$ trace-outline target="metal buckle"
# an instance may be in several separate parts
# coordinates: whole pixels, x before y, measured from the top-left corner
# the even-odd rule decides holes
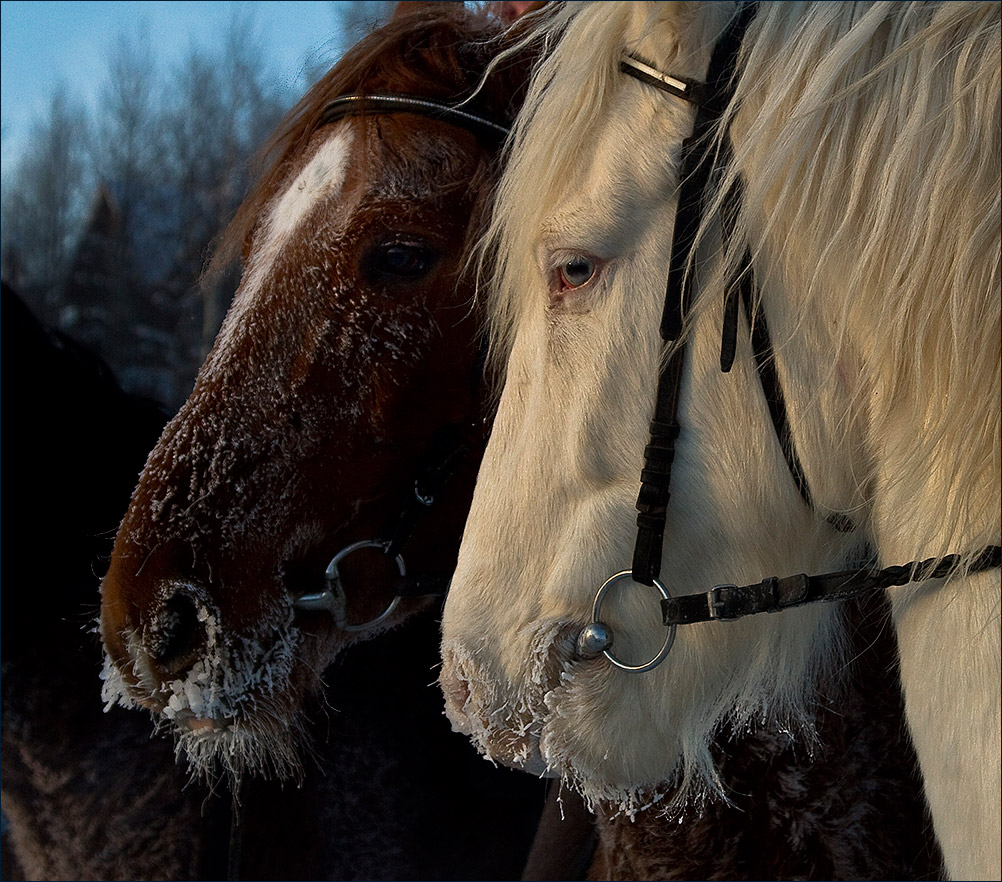
[[[601,653],[610,663],[624,671],[638,673],[652,670],[662,663],[669,654],[675,638],[677,626],[673,623],[669,628],[664,642],[658,653],[647,662],[639,665],[629,665],[616,658],[609,650],[613,642],[612,631],[600,621],[601,604],[607,591],[616,583],[627,578],[632,579],[632,570],[626,570],[613,574],[598,590],[593,603],[592,622],[583,629],[578,638],[579,653],[586,657],[593,657]],[[653,583],[664,599],[670,598],[670,593],[665,585],[658,579],[654,579]],[[580,651],[587,646],[591,647],[590,651]]]
[[[356,633],[368,631],[385,621],[396,608],[401,600],[400,596],[394,596],[387,607],[377,616],[363,623],[351,624],[347,622],[346,596],[337,565],[350,554],[363,548],[377,548],[385,554],[389,548],[390,542],[382,540],[361,540],[345,547],[332,558],[325,571],[325,580],[329,588],[322,592],[301,596],[292,603],[295,608],[311,611],[326,611],[331,615],[337,628],[347,632]],[[406,567],[402,555],[398,554],[394,557],[400,576],[406,576]]]
[[[734,584],[721,584],[713,587],[707,594],[709,616],[711,620],[724,621],[732,621],[738,617],[724,615],[726,601],[720,597],[719,592],[724,589],[734,589],[738,586]]]

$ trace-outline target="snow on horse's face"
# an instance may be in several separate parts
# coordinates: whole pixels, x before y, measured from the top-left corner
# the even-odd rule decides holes
[[[259,769],[288,774],[297,768],[295,733],[300,706],[331,658],[361,637],[349,628],[337,627],[327,611],[296,608],[295,599],[325,591],[325,569],[335,553],[356,542],[390,536],[442,426],[473,424],[479,413],[472,278],[465,273],[472,218],[489,189],[495,146],[460,126],[409,113],[350,116],[316,128],[320,107],[344,89],[336,78],[310,93],[290,119],[301,126],[260,195],[247,231],[242,282],[192,393],[152,451],[120,529],[102,592],[101,630],[107,653],[105,699],[142,704],[173,723],[196,764],[219,758],[230,770]],[[411,572],[450,572],[480,450],[475,450],[428,514],[419,520],[402,553]],[[427,39],[425,61],[441,48],[467,54],[442,62],[441,80],[422,83],[446,101],[476,84],[487,58],[482,41],[494,31],[475,31],[396,28],[397,55]],[[398,570],[392,559],[372,549],[348,556],[339,567],[345,591],[342,624],[367,623],[392,604]],[[381,81],[373,62],[359,67],[368,90],[420,95],[421,65],[389,63]],[[372,633],[396,625],[432,601],[405,597]],[[448,84],[449,72],[472,60],[480,67],[468,73],[469,83]],[[487,92],[479,100],[503,117],[510,97]],[[402,71],[417,82],[396,82]]]

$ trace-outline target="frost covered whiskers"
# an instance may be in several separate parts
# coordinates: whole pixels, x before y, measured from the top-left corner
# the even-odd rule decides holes
[[[131,686],[107,655],[102,672],[102,697],[107,709],[116,704],[130,709],[143,706],[154,708],[159,729],[172,732],[176,736],[178,756],[186,756],[193,774],[211,779],[218,770],[235,777],[247,773],[282,778],[300,778],[302,771],[301,753],[310,749],[299,717],[291,717],[291,725],[279,730],[256,724],[259,718],[269,719],[282,706],[275,696],[284,696],[292,689],[291,675],[297,650],[304,637],[294,624],[290,605],[284,625],[270,630],[263,627],[260,636],[231,634],[221,627],[219,614],[207,592],[202,591],[195,602],[195,615],[205,632],[205,648],[198,660],[174,679],[159,681],[144,669],[138,646],[145,641],[136,632],[126,635],[134,659],[131,679],[140,687]],[[172,597],[179,586],[166,585],[164,597]],[[156,635],[147,635],[145,642],[156,643]]]

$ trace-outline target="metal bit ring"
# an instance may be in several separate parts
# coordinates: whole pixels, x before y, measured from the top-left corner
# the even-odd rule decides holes
[[[384,540],[362,540],[348,545],[336,554],[327,566],[324,577],[328,587],[325,591],[300,597],[293,602],[294,607],[305,610],[328,612],[332,617],[336,626],[343,631],[354,633],[365,632],[379,625],[389,617],[400,603],[400,596],[394,596],[386,608],[379,614],[366,622],[353,624],[347,622],[347,599],[338,569],[338,564],[350,554],[363,548],[377,548],[385,554],[389,546],[389,542]],[[406,576],[406,567],[402,555],[398,554],[394,558],[400,576]]]
[[[361,632],[371,629],[386,620],[398,606],[401,598],[395,595],[388,605],[380,614],[365,622],[357,624],[348,624],[346,611],[347,601],[337,564],[352,553],[363,548],[377,548],[386,554],[390,542],[379,540],[361,540],[345,547],[332,558],[325,572],[325,579],[330,587],[331,592],[338,600],[335,622],[340,629],[350,632]],[[394,557],[400,576],[406,576],[406,568],[403,556],[399,554]]]
[[[638,665],[630,665],[621,661],[612,654],[607,647],[600,651],[610,663],[624,671],[639,673],[652,670],[662,663],[668,655],[672,647],[676,634],[677,626],[673,623],[669,628],[664,642],[659,652],[651,659],[645,663]],[[632,579],[632,570],[626,570],[617,573],[610,577],[597,591],[593,605],[591,626],[597,626],[610,633],[610,629],[601,622],[600,613],[602,603],[606,593],[614,584],[625,579]],[[656,577],[653,581],[654,586],[665,600],[671,596],[666,586]]]

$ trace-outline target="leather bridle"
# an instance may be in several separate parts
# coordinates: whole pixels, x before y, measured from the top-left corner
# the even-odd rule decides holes
[[[365,633],[377,627],[389,618],[404,597],[444,595],[452,573],[408,573],[403,551],[417,524],[434,504],[445,485],[472,450],[470,437],[478,428],[475,423],[469,426],[450,424],[441,428],[432,440],[424,461],[397,515],[382,535],[349,543],[333,556],[324,573],[326,588],[322,591],[300,596],[293,600],[293,607],[299,610],[328,612],[340,630],[352,633]],[[337,97],[328,103],[319,118],[318,128],[349,116],[407,113],[422,115],[465,129],[484,139],[493,147],[501,146],[510,129],[478,114],[433,99],[397,94],[349,94]],[[364,549],[375,549],[387,556],[398,570],[394,582],[394,594],[386,608],[376,616],[362,623],[349,623],[347,616],[347,595],[338,565],[347,557]],[[482,344],[475,362],[473,381],[473,401],[477,401],[486,352]]]
[[[680,426],[677,417],[686,346],[683,328],[692,297],[690,267],[710,178],[729,160],[726,138],[714,138],[733,91],[738,52],[746,29],[756,13],[756,3],[739,3],[737,12],[712,52],[706,84],[663,73],[645,61],[629,55],[622,58],[619,71],[697,106],[692,135],[682,142],[681,182],[660,332],[667,354],[662,360],[637,504],[637,533],[632,568],[612,575],[598,590],[592,606],[592,620],[577,636],[577,655],[587,659],[601,655],[618,668],[632,672],[651,671],[668,657],[679,625],[710,621],[728,621],[763,612],[775,612],[816,602],[842,600],[909,583],[998,568],[1002,551],[999,545],[984,547],[965,563],[965,555],[954,554],[877,570],[864,567],[818,575],[801,574],[768,578],[748,586],[716,585],[708,591],[674,598],[659,577],[672,466]],[[792,442],[763,312],[754,294],[751,255],[747,252],[727,288],[721,350],[721,369],[726,373],[733,362],[739,300],[756,309],[752,333],[753,352],[774,427],[792,476],[805,503],[813,508],[809,487]],[[613,633],[601,618],[602,605],[610,589],[626,580],[655,587],[660,592],[663,623],[669,629],[659,652],[646,663],[630,665],[612,655]],[[741,197],[737,187],[725,196],[724,236]],[[837,530],[854,529],[847,518],[827,518]]]
[[[408,573],[403,551],[418,523],[435,503],[441,491],[471,450],[469,435],[474,429],[455,424],[448,424],[440,430],[432,440],[429,452],[394,520],[383,533],[376,537],[352,542],[336,553],[326,567],[324,575],[326,587],[323,591],[300,596],[293,601],[294,608],[305,611],[321,611],[329,613],[338,629],[350,633],[365,633],[377,627],[389,618],[403,598],[442,595],[446,592],[451,573]],[[345,558],[365,549],[376,549],[392,561],[398,572],[393,582],[393,595],[388,604],[378,615],[362,623],[349,623],[347,612],[347,594],[339,565]]]
[[[421,115],[460,127],[498,142],[502,142],[509,135],[510,128],[458,107],[428,98],[395,94],[374,93],[370,94],[349,94],[337,97],[329,102],[319,118],[318,128],[349,116],[406,113]]]

